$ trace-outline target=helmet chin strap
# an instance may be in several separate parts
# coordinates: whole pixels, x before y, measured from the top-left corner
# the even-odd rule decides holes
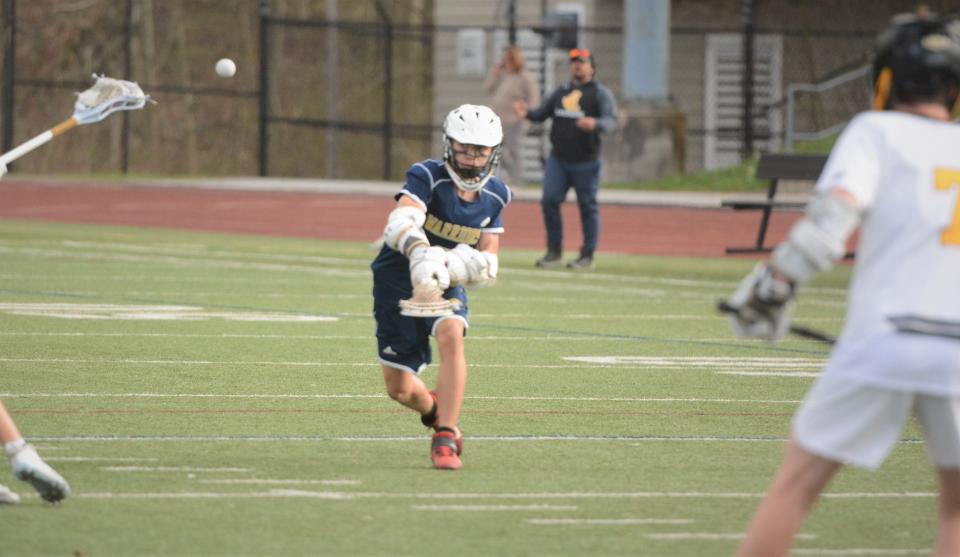
[[[444,165],[451,177],[455,185],[460,189],[464,191],[471,192],[479,191],[493,175],[492,169],[482,179],[472,182],[467,182],[457,171],[449,161],[444,161]]]

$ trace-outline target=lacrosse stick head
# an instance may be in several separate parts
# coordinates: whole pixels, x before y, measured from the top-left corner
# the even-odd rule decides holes
[[[442,295],[443,291],[438,286],[425,284],[420,284],[413,288],[412,298],[399,301],[402,315],[413,317],[439,317],[452,315],[461,307],[461,301],[455,298],[444,299]]]
[[[144,94],[139,85],[134,82],[94,75],[95,82],[93,86],[82,92],[78,93],[73,116],[79,124],[87,124],[101,121],[113,112],[124,110],[134,110],[142,108],[151,97]]]

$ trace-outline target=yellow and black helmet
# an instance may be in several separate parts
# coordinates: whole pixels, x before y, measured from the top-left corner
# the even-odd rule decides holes
[[[902,14],[893,18],[890,25],[879,34],[876,42],[873,68],[874,108],[878,110],[889,109],[892,101],[907,103],[935,100],[944,102],[948,109],[955,110],[960,90],[960,18],[923,15]]]

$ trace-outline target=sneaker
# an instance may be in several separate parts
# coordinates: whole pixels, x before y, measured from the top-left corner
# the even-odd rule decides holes
[[[548,249],[546,254],[535,262],[535,266],[539,268],[554,268],[562,266],[562,256],[560,251]]]
[[[36,489],[42,499],[49,502],[57,502],[69,496],[70,488],[66,481],[52,468],[43,461],[32,446],[28,445],[11,457],[10,461],[16,478],[29,483]]]
[[[434,434],[432,438],[431,449],[431,458],[434,468],[449,470],[456,470],[462,468],[462,462],[459,456],[458,441],[454,432],[445,429]]]
[[[579,270],[592,270],[594,267],[593,258],[590,256],[582,256],[577,259],[568,262],[566,266],[568,269]]]
[[[7,487],[3,485],[0,485],[0,505],[6,504],[10,504],[10,505],[19,503],[20,499],[19,495],[12,491]]]
[[[421,422],[426,426],[431,428],[435,431],[439,431],[439,417],[437,412],[438,398],[436,391],[429,391],[430,396],[432,397],[434,406],[432,411],[426,414],[421,414]],[[457,455],[462,454],[463,449],[462,432],[459,432],[459,434],[456,438],[457,451]],[[458,423],[457,430],[459,431],[459,425]]]

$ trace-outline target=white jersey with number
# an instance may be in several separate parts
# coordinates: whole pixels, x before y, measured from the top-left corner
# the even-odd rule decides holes
[[[863,113],[850,122],[834,148],[816,186],[819,194],[838,187],[850,192],[864,209],[854,273],[850,284],[846,325],[826,372],[842,374],[862,382],[886,387],[960,396],[960,340],[942,336],[897,332],[905,327],[936,331],[960,331],[960,125],[895,111]]]

